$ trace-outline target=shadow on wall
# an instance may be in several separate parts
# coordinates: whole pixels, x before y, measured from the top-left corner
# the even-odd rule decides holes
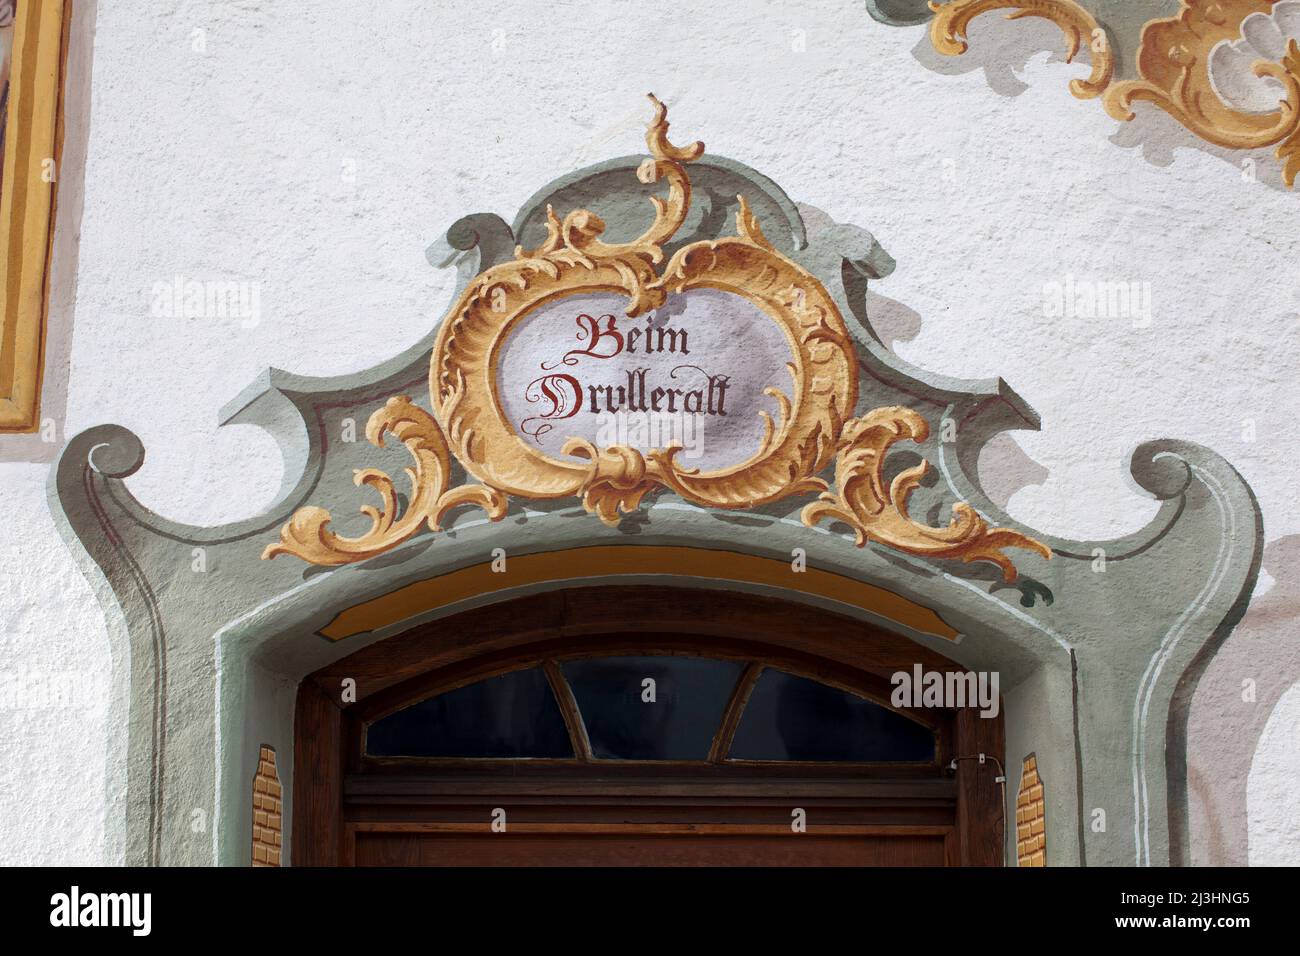
[[[1247,810],[1248,779],[1263,730],[1283,694],[1300,679],[1300,643],[1296,639],[1296,623],[1300,618],[1300,535],[1290,535],[1265,546],[1261,571],[1275,581],[1270,588],[1251,603],[1249,610],[1206,669],[1194,693],[1188,723],[1188,808],[1191,831],[1191,862],[1195,865],[1247,865],[1250,827]]]
[[[1274,147],[1251,150],[1237,150],[1222,148],[1205,141],[1185,130],[1176,120],[1157,109],[1137,106],[1134,120],[1121,124],[1109,141],[1124,149],[1140,149],[1144,160],[1155,167],[1168,168],[1175,162],[1175,149],[1192,148],[1234,167],[1242,181],[1254,180],[1274,190],[1288,193],[1293,191],[1282,180],[1282,165],[1276,157]]]
[[[989,88],[1002,97],[1015,98],[1030,88],[1021,76],[1036,55],[1049,52],[1048,64],[1067,64],[1061,29],[1047,21],[1029,18],[1008,23],[990,15],[972,25],[973,38],[966,52],[956,57],[938,53],[926,33],[913,48],[914,58],[929,71],[946,76],[958,76],[982,70]],[[1143,159],[1154,167],[1167,168],[1173,164],[1178,149],[1191,148],[1213,157],[1234,168],[1243,180],[1254,180],[1276,191],[1291,192],[1282,179],[1282,166],[1271,147],[1253,150],[1224,149],[1199,138],[1157,107],[1137,103],[1133,121],[1116,123],[1117,130],[1109,139],[1112,144],[1126,150],[1140,150]],[[1078,101],[1078,109],[1103,110],[1100,100]],[[1075,58],[1075,63],[1086,63],[1088,55],[1084,50]]]
[[[947,56],[937,51],[926,33],[913,49],[913,55],[920,64],[932,72],[947,76],[964,75],[982,70],[988,85],[998,95],[1009,98],[1018,96],[1027,91],[1030,86],[1020,77],[1035,56],[1045,52],[1051,54],[1048,63],[1065,64],[1066,60],[1060,28],[1043,20],[1029,19],[1000,24],[997,18],[989,18],[991,29],[982,29],[983,23],[972,25],[972,33],[978,32],[978,37],[972,40],[967,51],[959,56]],[[1086,60],[1086,54],[1081,54],[1075,61]]]
[[[909,342],[915,339],[920,333],[923,323],[920,313],[898,301],[880,295],[868,289],[865,301],[865,307],[872,331],[880,342],[891,351],[896,351],[895,346],[901,342]]]
[[[1022,489],[1044,484],[1050,475],[1050,471],[1028,455],[1010,434],[1003,432],[991,437],[980,452],[979,471],[982,487],[992,502],[1005,511],[1014,495]]]
[[[1025,453],[1019,444],[1008,433],[998,433],[990,438],[981,450],[979,462],[983,490],[998,507],[1005,510],[1014,494],[1026,487],[1042,485],[1049,476],[1049,471]],[[868,288],[865,299],[865,310],[872,334],[887,348],[897,355],[897,343],[913,341],[921,332],[924,320],[920,313],[901,302],[881,295]]]

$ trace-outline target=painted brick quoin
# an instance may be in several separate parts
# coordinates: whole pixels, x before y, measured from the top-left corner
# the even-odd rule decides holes
[[[253,783],[252,866],[281,866],[282,816],[282,791],[277,772],[275,751],[267,746],[261,746],[258,767]]]
[[[1044,867],[1046,842],[1045,827],[1045,806],[1044,789],[1037,770],[1036,755],[1030,754],[1024,761],[1016,808],[1017,842],[1017,862],[1019,867]]]

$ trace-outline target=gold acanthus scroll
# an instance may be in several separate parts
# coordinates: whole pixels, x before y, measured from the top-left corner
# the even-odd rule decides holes
[[[446,513],[462,504],[482,508],[493,521],[504,518],[509,497],[548,499],[579,497],[587,511],[614,526],[655,488],[664,488],[701,507],[745,510],[796,495],[821,495],[801,511],[809,527],[829,518],[851,527],[859,547],[870,541],[929,558],[993,562],[1010,582],[1017,572],[1005,549],[1017,546],[1050,558],[1046,545],[1011,529],[993,528],[970,507],[960,502],[948,527],[931,527],[910,517],[907,502],[928,466],[907,469],[884,487],[886,451],[898,440],[925,441],[929,427],[917,412],[903,407],[880,408],[852,419],[858,395],[856,351],[835,303],[819,281],[768,243],[743,196],[738,198],[737,235],[686,244],[659,271],[664,246],[685,220],[692,195],[685,165],[703,154],[703,143],[677,148],[668,142],[666,108],[652,96],[656,112],[645,137],[651,156],[637,171],[642,182],[668,181],[668,198],[651,197],[655,218],[640,238],[616,245],[599,240],[605,225],[592,211],[576,210],[561,219],[548,207],[547,238],[534,250],[517,249],[515,260],[486,269],[459,297],[441,326],[430,365],[432,415],[403,395],[393,398],[371,418],[366,435],[377,446],[394,435],[412,454],[409,501],[401,513],[393,480],[373,468],[357,471],[355,481],[379,491],[381,507],[364,507],[371,526],[362,536],[342,537],[329,528],[330,513],[318,507],[299,508],[262,557],[290,554],[318,565],[344,565],[387,552],[426,528],[437,531]],[[783,329],[792,348],[789,392],[774,383],[765,391],[778,403],[775,419],[763,412],[765,435],[757,452],[741,463],[706,473],[679,464],[680,444],[644,451],[626,445],[598,448],[584,438],[571,438],[556,459],[525,440],[500,409],[495,365],[501,344],[519,320],[541,304],[569,294],[616,291],[628,296],[628,317],[661,307],[667,296],[697,288],[720,288],[746,299]],[[477,482],[450,487],[453,456]],[[819,475],[834,462],[835,488]]]
[[[1254,66],[1255,75],[1279,82],[1281,98],[1275,111],[1259,113],[1236,109],[1222,99],[1211,75],[1210,57],[1220,43],[1241,40],[1243,22],[1253,14],[1269,14],[1278,0],[1183,0],[1176,15],[1150,20],[1143,26],[1137,60],[1138,79],[1115,81],[1115,57],[1105,30],[1092,14],[1075,0],[930,0],[935,16],[930,25],[931,44],[943,55],[960,55],[968,49],[966,35],[971,20],[993,10],[1008,10],[1007,18],[1039,17],[1057,24],[1067,37],[1069,61],[1086,45],[1093,65],[1090,77],[1071,82],[1072,93],[1078,98],[1101,98],[1107,112],[1120,121],[1134,120],[1133,103],[1146,102],[1158,106],[1199,137],[1220,147],[1245,150],[1276,146],[1284,181],[1290,187],[1300,173],[1300,44],[1289,38],[1283,56],[1276,62],[1261,58]]]
[[[951,56],[960,55],[968,49],[966,38],[970,22],[982,14],[997,10],[1010,10],[1007,19],[1032,17],[1046,19],[1060,27],[1067,39],[1067,62],[1072,62],[1083,46],[1088,46],[1092,56],[1092,73],[1088,79],[1071,81],[1071,92],[1080,99],[1098,97],[1111,82],[1115,68],[1114,56],[1097,21],[1089,12],[1073,0],[953,0],[946,2],[931,1],[929,6],[936,13],[930,27],[931,43],[939,53]]]

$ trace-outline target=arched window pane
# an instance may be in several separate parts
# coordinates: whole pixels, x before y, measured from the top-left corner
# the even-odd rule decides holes
[[[566,727],[542,668],[531,668],[494,677],[425,700],[378,720],[368,728],[366,750],[372,756],[517,758],[568,758],[574,756]]]
[[[769,668],[760,675],[742,716],[729,757],[742,760],[890,762],[935,760],[935,738],[929,729],[878,704],[815,681]]]
[[[581,659],[562,664],[585,724],[595,758],[638,760],[706,760],[729,698],[745,665],[735,662],[683,656],[630,656]]]

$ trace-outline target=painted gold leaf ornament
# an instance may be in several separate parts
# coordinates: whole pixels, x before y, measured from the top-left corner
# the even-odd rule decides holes
[[[1003,550],[1012,547],[1028,549],[1050,559],[1051,551],[1045,544],[1011,529],[991,528],[965,501],[954,504],[952,522],[946,527],[932,527],[913,520],[908,511],[908,500],[929,470],[928,461],[900,472],[886,488],[884,481],[885,457],[890,447],[901,440],[926,441],[930,429],[921,415],[903,406],[881,407],[846,423],[840,437],[835,470],[835,490],[826,492],[803,509],[801,518],[810,527],[824,520],[840,521],[853,529],[859,548],[871,541],[926,558],[992,562],[1002,569],[1005,581],[1012,582],[1018,577],[1015,565]]]
[[[429,414],[412,403],[408,395],[395,396],[371,416],[366,427],[367,440],[382,448],[389,433],[407,448],[415,465],[406,469],[411,491],[407,507],[400,513],[395,483],[387,474],[374,468],[355,471],[354,484],[373,488],[380,496],[382,507],[363,506],[360,511],[372,520],[367,532],[355,538],[342,537],[327,527],[332,518],[329,510],[312,506],[298,509],[281,531],[279,542],[265,547],[263,559],[289,553],[313,564],[336,566],[352,563],[384,553],[414,536],[425,525],[437,532],[442,517],[455,506],[468,504],[483,508],[493,521],[504,517],[508,500],[499,491],[479,485],[465,485],[450,489],[451,457],[442,432]]]
[[[750,301],[784,330],[794,349],[794,361],[789,365],[791,396],[773,383],[765,392],[777,400],[778,416],[775,421],[764,412],[765,435],[758,451],[745,462],[724,470],[704,473],[678,468],[673,457],[661,452],[656,457],[655,479],[689,501],[708,507],[755,508],[795,494],[823,491],[826,483],[817,476],[834,458],[834,439],[846,415],[857,403],[857,363],[851,340],[832,298],[815,278],[777,251],[766,239],[746,199],[737,196],[736,235],[693,243],[680,249],[664,268],[657,287],[677,295],[695,289],[723,289]]]
[[[1254,75],[1275,80],[1282,88],[1277,110],[1260,114],[1236,108],[1221,97],[1211,73],[1211,55],[1220,44],[1239,41],[1247,17],[1267,15],[1275,6],[1273,0],[1183,0],[1182,10],[1174,17],[1150,21],[1144,28],[1137,62],[1141,79],[1118,82],[1107,91],[1103,104],[1112,116],[1125,121],[1134,119],[1133,104],[1146,101],[1163,109],[1196,135],[1220,147],[1246,150],[1276,146],[1286,184],[1292,187],[1300,170],[1300,47],[1294,37],[1289,38],[1282,58],[1277,63],[1261,57],[1253,66]]]
[[[652,197],[653,221],[636,240],[615,244],[602,241],[605,224],[593,211],[578,209],[561,216],[548,207],[545,239],[534,249],[517,248],[514,260],[488,268],[464,289],[441,325],[430,363],[431,416],[400,395],[374,414],[366,432],[376,446],[392,433],[412,454],[410,502],[402,512],[390,477],[375,470],[358,471],[355,482],[378,490],[382,506],[362,508],[372,527],[358,538],[342,538],[327,527],[331,515],[319,507],[300,508],[264,555],[292,554],[316,564],[343,565],[388,551],[428,526],[434,532],[447,511],[463,503],[480,507],[495,521],[504,516],[509,496],[538,500],[578,497],[586,510],[611,526],[641,506],[647,494],[660,487],[704,508],[750,509],[798,495],[822,494],[822,500],[803,509],[806,524],[833,517],[855,527],[859,547],[871,540],[930,557],[994,561],[1012,580],[1016,570],[1001,548],[1028,547],[1048,555],[1045,547],[1007,529],[989,529],[968,505],[957,505],[951,528],[928,528],[907,517],[907,499],[924,470],[911,470],[884,491],[881,478],[886,449],[901,437],[924,439],[928,426],[915,412],[886,408],[846,422],[858,403],[857,355],[836,304],[821,282],[769,243],[744,196],[738,197],[735,235],[688,243],[663,264],[664,248],[686,219],[692,193],[685,165],[703,155],[702,143],[677,148],[669,140],[666,107],[652,96],[655,112],[645,137],[651,156],[636,171],[641,182],[668,184],[667,197]],[[618,445],[601,448],[584,438],[570,435],[557,457],[549,455],[506,416],[498,389],[498,364],[507,338],[533,311],[567,296],[605,292],[626,296],[629,318],[662,306],[668,297],[699,289],[725,292],[745,301],[778,327],[790,349],[789,382],[769,383],[763,392],[776,402],[776,415],[762,411],[763,433],[756,451],[743,461],[708,472],[679,464],[680,443],[646,450]],[[478,483],[449,488],[453,456]],[[835,462],[837,491],[820,475]]]
[[[1074,96],[1083,99],[1099,97],[1110,84],[1115,70],[1115,59],[1104,31],[1091,13],[1073,0],[950,0],[946,2],[931,1],[929,5],[935,16],[931,22],[930,35],[934,48],[942,54],[952,56],[963,54],[968,50],[967,33],[971,20],[985,13],[1008,9],[1007,20],[1033,17],[1045,19],[1057,25],[1064,32],[1067,42],[1067,62],[1072,62],[1084,45],[1091,51],[1092,71],[1088,78],[1071,80],[1070,89]]]
[[[1198,137],[1225,149],[1248,150],[1276,146],[1286,184],[1291,187],[1300,173],[1300,47],[1294,34],[1286,39],[1285,50],[1262,53],[1251,69],[1255,76],[1275,80],[1280,86],[1278,108],[1255,113],[1226,101],[1213,76],[1211,59],[1219,45],[1241,42],[1247,19],[1273,16],[1292,0],[1181,0],[1177,14],[1145,22],[1136,59],[1137,79],[1115,80],[1116,62],[1104,26],[1076,0],[930,0],[932,45],[941,54],[956,56],[968,50],[967,33],[971,20],[985,13],[1008,9],[1008,18],[1038,17],[1056,23],[1067,36],[1069,61],[1086,45],[1093,59],[1091,76],[1071,82],[1071,91],[1079,98],[1101,97],[1108,114],[1121,121],[1134,120],[1133,104],[1145,102],[1161,108]]]
[[[796,493],[824,488],[814,476],[832,461],[834,432],[857,401],[856,355],[834,302],[813,276],[771,247],[743,196],[738,198],[736,235],[686,244],[657,272],[665,243],[672,239],[689,211],[691,188],[685,165],[703,154],[703,144],[675,147],[669,140],[665,106],[652,97],[656,112],[645,137],[651,156],[637,171],[642,182],[667,182],[668,198],[652,197],[653,220],[640,237],[621,245],[603,242],[604,222],[591,210],[575,210],[562,217],[548,208],[546,238],[534,249],[519,248],[514,261],[488,269],[464,291],[441,328],[431,365],[431,390],[435,412],[464,468],[485,484],[515,496],[542,499],[580,496],[586,507],[610,523],[655,487],[669,488],[687,500],[706,507],[753,508]],[[784,330],[794,352],[789,396],[774,382],[781,417],[770,425],[760,449],[746,461],[708,473],[681,467],[670,450],[594,449],[582,441],[552,457],[502,415],[496,364],[506,338],[532,311],[567,295],[611,291],[627,296],[626,315],[636,317],[664,304],[668,296],[697,289],[721,290],[747,301]]]
[[[1283,178],[1287,185],[1293,186],[1297,177],[1300,173],[1300,121],[1296,121],[1292,130],[1280,143],[1277,149],[1277,156],[1283,163]],[[1288,47],[1288,51],[1282,65],[1294,88],[1300,81],[1300,44],[1294,39],[1290,39]],[[1296,116],[1300,119],[1300,109],[1293,108],[1296,112]]]
[[[673,459],[682,449],[677,443],[664,450],[655,449],[645,454],[628,446],[614,446],[601,450],[585,439],[573,438],[562,448],[563,453],[588,460],[592,467],[580,491],[585,508],[607,525],[616,526],[623,516],[638,509],[644,496],[658,485],[670,485],[677,467]]]

